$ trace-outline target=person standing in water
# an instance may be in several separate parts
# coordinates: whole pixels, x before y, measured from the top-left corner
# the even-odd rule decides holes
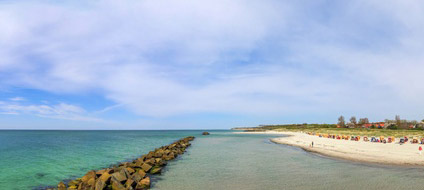
[[[422,155],[422,148],[423,147],[419,146],[419,154]]]

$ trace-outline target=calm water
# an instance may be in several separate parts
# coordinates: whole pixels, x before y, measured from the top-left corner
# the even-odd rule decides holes
[[[308,153],[298,148],[270,143],[268,139],[273,136],[265,135],[233,134],[229,131],[211,131],[211,136],[200,136],[200,131],[0,131],[0,189],[32,189],[42,185],[55,185],[59,181],[63,179],[83,176],[90,169],[99,169],[121,161],[134,158],[162,145],[168,144],[177,139],[190,135],[198,137],[185,155],[168,165],[166,171],[154,181],[152,190],[188,190],[211,189],[229,190],[240,189],[365,189],[403,189],[408,188],[424,189],[424,168],[409,168],[367,165],[328,158]]]
[[[197,135],[201,133],[200,131],[0,131],[0,190],[18,190],[33,189],[39,186],[52,185],[56,185],[60,180],[79,177],[85,174],[88,170],[104,168],[121,161],[132,159],[146,153],[155,148],[171,143],[180,138],[191,135]]]

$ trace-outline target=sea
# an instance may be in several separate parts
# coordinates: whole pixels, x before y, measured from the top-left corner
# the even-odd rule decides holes
[[[283,189],[297,190],[322,189],[424,189],[424,167],[406,167],[360,163],[326,157],[304,151],[300,148],[272,143],[269,139],[284,136],[263,134],[237,134],[230,130],[208,130],[211,134],[207,136],[201,136],[201,130],[97,131],[0,130],[0,190],[34,190],[43,189],[50,186],[56,186],[58,182],[83,176],[89,170],[105,168],[117,163],[134,159],[156,148],[187,136],[195,136],[196,138],[186,153],[175,160],[169,162],[162,174],[152,179],[152,190],[235,190],[239,189],[252,190],[262,189],[266,190]]]

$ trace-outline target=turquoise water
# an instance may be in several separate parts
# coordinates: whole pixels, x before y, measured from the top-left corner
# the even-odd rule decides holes
[[[406,189],[424,189],[424,169],[373,165],[369,165],[334,159],[308,153],[298,148],[271,143],[268,139],[275,136],[265,135],[234,134],[230,131],[212,131],[210,136],[200,136],[201,131],[0,131],[0,189],[17,190],[33,189],[44,185],[56,185],[59,180],[83,176],[89,169],[99,169],[118,162],[134,158],[155,148],[186,136],[192,135],[197,137],[186,153],[175,161],[169,163],[164,173],[153,181],[153,190],[199,190],[218,189],[222,190],[247,189],[306,189]]]
[[[33,189],[41,186],[50,185],[56,185],[60,180],[79,177],[85,174],[88,170],[104,168],[121,161],[132,159],[158,147],[171,143],[180,138],[191,135],[198,135],[202,131],[0,131],[0,190],[18,190]]]

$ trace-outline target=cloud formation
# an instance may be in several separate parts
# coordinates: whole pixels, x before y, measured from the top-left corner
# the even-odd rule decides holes
[[[14,114],[12,115],[28,114],[35,115],[41,117],[57,119],[71,120],[82,121],[94,121],[98,122],[103,120],[94,117],[86,116],[88,115],[87,111],[82,108],[81,107],[64,103],[54,104],[56,105],[42,104],[24,104],[17,102],[0,102],[0,114]]]
[[[421,116],[424,103],[420,98],[424,91],[423,81],[424,59],[422,52],[424,39],[424,5],[418,1],[387,1],[359,0],[347,2],[327,1],[246,1],[236,0],[192,1],[188,0],[178,1],[75,1],[68,3],[55,3],[48,1],[13,2],[1,3],[0,10],[0,83],[2,87],[17,86],[42,90],[54,93],[75,94],[86,92],[94,92],[142,116],[163,117],[195,113],[213,113],[259,115],[303,114],[307,116],[325,113],[335,119],[337,115],[359,113],[380,119],[398,114],[416,118]],[[39,113],[45,109],[36,106]]]

